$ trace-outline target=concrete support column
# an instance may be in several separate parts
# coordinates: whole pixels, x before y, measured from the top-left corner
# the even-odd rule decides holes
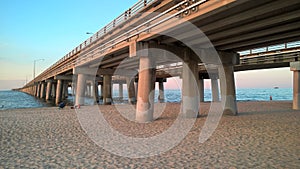
[[[94,92],[93,87],[94,83],[92,81],[89,85],[88,83],[88,95],[89,97],[93,97],[94,95],[92,94],[94,94],[93,90]]]
[[[149,56],[142,56],[140,57],[139,70],[139,75],[138,90],[137,99],[136,116],[136,120],[139,122],[148,122],[153,120],[154,104],[154,98],[155,78],[155,61],[153,57]]]
[[[93,94],[95,102],[98,103],[99,103],[99,92],[98,88],[99,84],[97,80],[94,85],[94,94]]]
[[[90,84],[86,84],[85,95],[85,96],[90,97],[91,95],[90,88],[91,90],[91,85]]]
[[[99,85],[101,85],[100,88],[101,88],[100,95],[100,100],[103,100],[103,93],[104,89],[103,82]]]
[[[68,96],[68,83],[69,82],[65,81],[63,83],[62,96],[62,98],[67,98]]]
[[[293,71],[293,104],[292,108],[296,110],[299,110],[300,108],[300,61],[296,61],[298,62],[291,62],[290,65],[290,70]]]
[[[50,79],[48,82],[47,80],[47,84],[46,95],[46,100],[50,100],[51,98],[51,92],[52,86],[52,82]]]
[[[112,92],[111,94],[112,90],[111,83],[112,77],[109,75],[104,75],[103,78],[103,104],[106,105],[110,105],[112,102]]]
[[[63,84],[63,80],[59,79],[57,80],[56,95],[55,103],[58,105],[62,100],[62,94]]]
[[[217,102],[220,101],[219,98],[219,92],[218,79],[214,77],[212,77],[211,80],[211,84],[212,96],[212,100],[213,102]]]
[[[199,77],[198,84],[199,94],[199,98],[200,100],[198,101],[203,102],[204,102],[204,79],[200,79]]]
[[[194,61],[189,59],[190,51],[186,49],[184,57],[185,62],[183,63],[182,80],[182,105],[183,113],[186,118],[195,118],[198,116],[200,100],[199,97],[199,92],[197,92],[199,88],[198,83],[198,66],[197,62]]]
[[[126,77],[127,88],[128,94],[128,100],[129,104],[135,104],[136,102],[136,96],[135,92],[134,79],[132,79],[128,77]]]
[[[66,82],[65,87],[65,98],[68,98],[69,94],[68,92],[69,82]]]
[[[37,86],[37,88],[36,97],[40,97],[41,84],[39,83]]]
[[[33,87],[34,91],[33,96],[37,96],[37,85],[34,85]]]
[[[121,83],[119,83],[119,98],[122,99],[123,99],[123,84]]]
[[[45,82],[42,82],[41,85],[40,98],[45,98],[46,94],[46,87]]]
[[[52,89],[51,94],[53,98],[56,98],[56,93],[57,83],[53,83],[52,85]]]
[[[95,98],[95,82],[93,81],[92,80],[89,86],[90,91],[88,92],[90,92],[89,95],[90,97]]]
[[[164,83],[165,82],[161,81],[159,83],[159,97],[158,98],[159,102],[164,102],[165,97],[164,96]]]
[[[137,99],[138,89],[138,81],[134,83],[135,91],[135,96]]]
[[[78,74],[77,78],[76,91],[75,101],[75,105],[84,105],[85,92],[86,88],[86,78],[87,78],[85,74]]]
[[[219,68],[219,73],[221,88],[221,96],[222,104],[224,107],[224,111],[222,112],[226,115],[237,115],[238,111],[237,113],[236,93],[235,84],[234,74],[234,70],[232,65],[222,65],[224,66]]]
[[[72,91],[72,95],[75,96],[76,92],[76,83],[74,82],[73,81],[71,85]]]

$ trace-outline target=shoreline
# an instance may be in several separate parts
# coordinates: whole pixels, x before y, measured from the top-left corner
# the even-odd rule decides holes
[[[11,108],[5,109],[5,107],[3,108],[0,107],[0,111],[12,110],[29,109],[49,108],[58,107],[54,102],[53,100],[51,101],[45,102],[44,100],[37,98],[35,98],[44,104],[43,106],[35,107],[25,107]],[[252,102],[292,102],[292,100],[237,100],[237,103]],[[124,103],[117,102],[119,103],[113,103],[110,105],[129,105],[126,100],[121,102],[123,102]],[[69,101],[62,101],[67,103],[66,109],[68,106],[69,108],[73,106],[74,106],[73,103],[68,100]],[[211,101],[203,101],[205,102],[200,102],[200,104],[209,104],[213,102]],[[179,102],[163,102],[165,103],[169,103],[180,104],[181,102],[181,101]],[[108,105],[98,104],[98,106],[106,106]],[[83,106],[91,106],[91,105],[80,105]],[[215,102],[218,103],[220,102]],[[155,103],[157,103],[156,101]]]

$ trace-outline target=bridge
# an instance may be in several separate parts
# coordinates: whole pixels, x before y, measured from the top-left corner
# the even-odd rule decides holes
[[[280,67],[290,66],[294,74],[294,90],[293,109],[300,109],[299,91],[300,87],[299,79],[300,73],[299,50],[296,46],[290,50],[287,46],[282,53],[272,53],[273,49],[260,56],[253,56],[252,50],[269,46],[268,49],[279,44],[287,45],[300,39],[300,0],[283,1],[279,0],[265,0],[259,1],[243,0],[141,0],[71,51],[19,90],[48,100],[54,96],[57,104],[61,101],[66,92],[66,86],[71,85],[75,95],[75,105],[83,105],[88,84],[93,87],[88,90],[94,89],[93,93],[97,93],[99,83],[101,83],[104,104],[111,104],[112,99],[111,88],[111,83],[127,84],[129,99],[130,104],[136,103],[136,121],[145,122],[153,120],[153,107],[154,97],[152,92],[155,82],[159,82],[160,91],[163,91],[163,83],[166,78],[180,75],[183,81],[182,90],[182,101],[186,117],[193,117],[197,116],[199,104],[203,99],[203,78],[212,78],[213,101],[219,101],[217,85],[220,79],[221,98],[224,114],[237,115],[237,111],[235,91],[234,71]],[[251,50],[248,54],[241,54],[237,52]],[[134,90],[134,81],[138,84],[138,91]],[[99,97],[94,94],[95,100]]]

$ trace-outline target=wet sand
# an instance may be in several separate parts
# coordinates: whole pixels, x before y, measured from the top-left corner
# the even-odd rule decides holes
[[[201,105],[201,117],[197,118],[195,123],[189,133],[177,146],[166,152],[158,155],[146,158],[130,158],[117,156],[96,145],[82,129],[77,118],[75,110],[67,107],[61,111],[54,107],[47,108],[21,109],[0,111],[0,145],[1,149],[0,162],[0,168],[299,168],[300,164],[300,111],[291,110],[292,102],[238,102],[239,116],[223,116],[212,136],[205,142],[201,144],[198,140],[201,129],[205,122],[209,108],[209,102]],[[150,137],[161,133],[172,125],[180,108],[180,103],[168,103],[167,108],[159,118],[152,123],[142,124],[137,124],[122,117],[114,106],[99,106],[104,116],[111,126],[124,135],[138,137]]]

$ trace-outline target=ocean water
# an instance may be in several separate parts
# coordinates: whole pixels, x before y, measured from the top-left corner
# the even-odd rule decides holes
[[[38,99],[30,95],[21,92],[15,91],[0,91],[0,110],[10,109],[23,108],[29,108],[40,107],[53,106],[53,103],[47,103],[40,99]],[[271,88],[267,89],[236,89],[237,101],[269,101],[271,95],[273,100],[278,100],[276,101],[282,100],[286,101],[287,100],[292,100],[292,92],[293,92],[291,88],[282,88],[276,89]],[[165,102],[181,102],[181,90],[165,90]],[[128,99],[127,91],[125,89],[124,91],[122,100],[120,100],[118,90],[113,91],[113,99],[115,104],[126,104]],[[204,97],[205,101],[212,101],[211,94],[211,89],[205,89],[205,95]],[[93,104],[93,99],[89,98],[85,100],[85,104]],[[72,103],[74,99],[74,96],[69,96],[67,101]],[[158,91],[155,91],[155,102],[157,102],[158,95]]]
[[[37,99],[34,97],[25,93],[16,91],[0,91],[0,110],[12,109],[21,108],[33,108],[40,107],[49,106],[48,104],[39,99]]]

